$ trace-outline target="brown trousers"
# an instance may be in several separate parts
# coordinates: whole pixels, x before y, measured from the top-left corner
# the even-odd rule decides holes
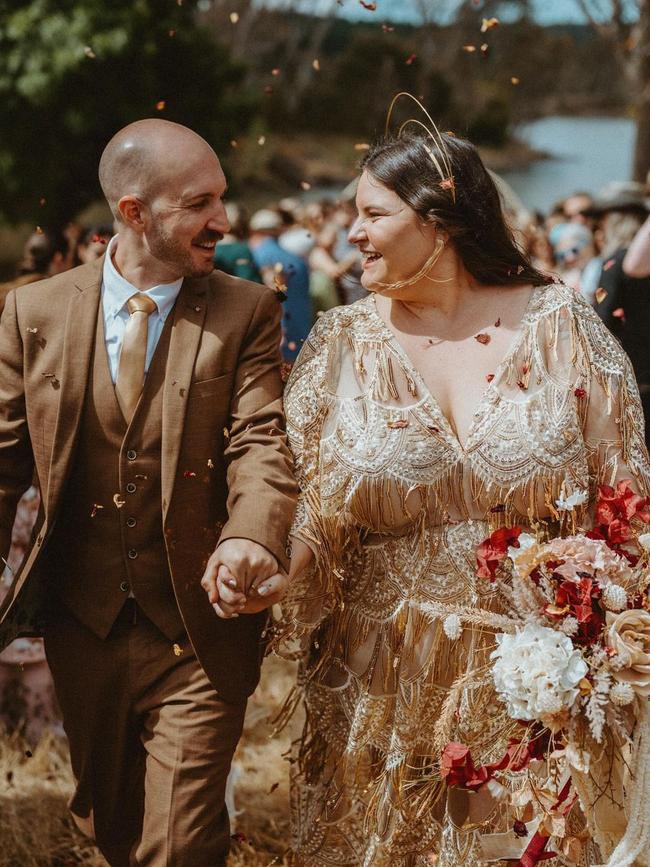
[[[111,867],[223,867],[231,839],[224,795],[232,757],[242,731],[246,702],[226,704],[211,685],[196,658],[186,637],[175,647],[129,600],[107,640],[100,640],[69,613],[59,612],[45,635],[45,646],[63,716],[77,788],[69,806],[80,829],[93,838]]]

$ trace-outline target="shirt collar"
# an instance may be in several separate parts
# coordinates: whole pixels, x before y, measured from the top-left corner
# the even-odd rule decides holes
[[[103,268],[103,285],[104,307],[108,316],[117,316],[125,306],[129,298],[141,291],[131,284],[117,271],[112,258],[117,246],[118,234],[110,240],[106,251]],[[182,285],[184,277],[182,277],[172,283],[157,285],[143,291],[156,302],[159,317],[164,322],[172,309]]]

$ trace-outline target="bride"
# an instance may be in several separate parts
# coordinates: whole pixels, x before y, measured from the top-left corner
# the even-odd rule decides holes
[[[293,845],[296,863],[311,867],[438,865],[460,867],[520,858],[511,819],[490,795],[446,787],[440,776],[440,738],[436,726],[452,686],[471,682],[471,671],[485,664],[494,645],[493,630],[453,627],[431,614],[431,605],[464,605],[498,613],[504,602],[491,583],[476,576],[476,548],[495,528],[517,524],[527,529],[557,521],[557,500],[586,490],[590,497],[576,509],[577,525],[588,526],[598,483],[630,477],[641,494],[648,491],[650,472],[637,387],[626,355],[577,293],[537,272],[515,244],[504,221],[497,191],[472,144],[448,134],[431,139],[408,134],[380,142],[365,157],[357,195],[358,217],[349,236],[363,254],[363,284],[372,294],[352,306],[333,309],[318,320],[291,374],[285,400],[288,429],[303,491],[293,535],[292,583],[287,602],[293,635],[300,634],[304,651],[300,684],[307,716],[293,769]],[[490,688],[466,686],[449,738],[470,746],[477,766],[501,758],[514,725]],[[583,864],[594,864],[600,855],[590,843],[581,855]],[[576,807],[571,821],[584,822]]]

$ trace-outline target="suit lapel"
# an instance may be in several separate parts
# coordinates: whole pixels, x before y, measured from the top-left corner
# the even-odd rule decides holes
[[[47,513],[51,518],[57,506],[63,484],[66,478],[78,431],[89,373],[96,333],[96,324],[101,292],[103,257],[79,274],[75,282],[75,292],[69,301],[66,316],[60,379],[60,396],[54,434],[47,493]]]
[[[163,393],[161,477],[163,522],[166,518],[172,493],[182,441],[184,423],[194,366],[203,330],[207,304],[207,278],[199,279],[187,278],[184,282],[175,305]]]

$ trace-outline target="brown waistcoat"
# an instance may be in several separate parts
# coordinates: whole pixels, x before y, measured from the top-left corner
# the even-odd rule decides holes
[[[97,321],[95,344],[83,409],[78,441],[61,513],[50,542],[50,562],[54,565],[52,587],[56,596],[85,625],[102,639],[107,636],[128,595],[132,594],[151,621],[172,641],[183,633],[184,628],[175,597],[163,538],[160,470],[161,464],[162,396],[172,317],[168,317],[149,369],[141,399],[128,428],[118,405],[110,373],[104,337],[103,317],[100,305]]]

